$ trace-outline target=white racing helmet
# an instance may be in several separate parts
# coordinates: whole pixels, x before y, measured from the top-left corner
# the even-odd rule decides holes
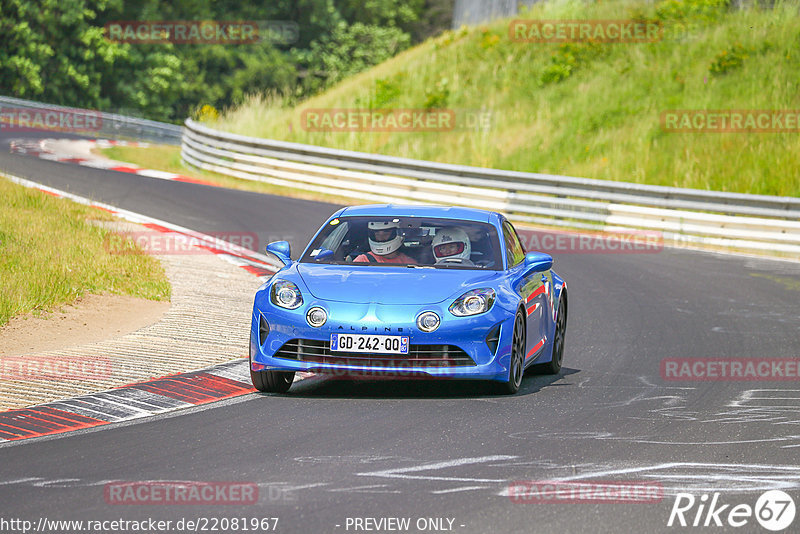
[[[388,221],[380,222],[374,221],[368,223],[369,239],[370,248],[373,253],[381,256],[393,253],[399,249],[403,242],[403,238],[398,231],[400,227],[399,223]],[[386,231],[391,231],[391,235],[388,239],[381,241],[376,240],[376,231]]]
[[[439,229],[436,233],[432,243],[433,254],[437,262],[449,259],[459,259],[465,262],[470,262],[471,246],[470,240],[466,232],[460,228],[452,227]],[[455,247],[449,246],[455,244]]]

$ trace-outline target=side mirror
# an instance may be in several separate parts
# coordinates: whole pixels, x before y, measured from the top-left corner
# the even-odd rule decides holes
[[[318,262],[322,260],[331,259],[334,255],[334,251],[328,249],[322,248],[314,258],[316,262]]]
[[[275,256],[286,266],[290,265],[292,263],[290,245],[287,241],[278,241],[270,243],[266,247],[266,252]]]
[[[528,252],[525,256],[524,264],[526,272],[532,272],[545,271],[551,268],[553,264],[553,258],[548,254],[540,252]]]

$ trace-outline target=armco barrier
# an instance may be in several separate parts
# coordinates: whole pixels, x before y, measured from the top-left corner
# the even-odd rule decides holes
[[[595,230],[640,229],[661,231],[665,239],[681,243],[777,252],[793,256],[800,255],[800,198],[741,194],[668,187],[461,166],[326,148],[244,136],[211,129],[190,119],[185,122],[182,144],[182,160],[189,165],[235,177],[362,200],[445,204],[477,207],[502,211],[515,221]]]
[[[86,114],[98,118],[91,127],[87,126],[82,129],[61,128],[59,124],[53,124],[53,132],[67,132],[107,139],[131,139],[150,142],[176,145],[180,144],[182,128],[177,125],[121,115],[41,103],[10,97],[0,96],[0,122],[4,119],[4,111],[10,111],[18,117],[20,110],[30,110],[33,117],[38,111],[40,115],[56,115],[61,114],[66,117]],[[6,119],[6,124],[0,124],[0,128],[13,126]],[[8,118],[13,121],[10,114]]]

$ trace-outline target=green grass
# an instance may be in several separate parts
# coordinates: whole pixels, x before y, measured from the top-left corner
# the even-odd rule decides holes
[[[254,97],[240,108],[229,110],[209,126],[246,135],[443,162],[651,184],[800,197],[800,136],[796,133],[672,133],[661,130],[660,113],[676,109],[800,109],[800,21],[797,4],[779,4],[773,9],[733,9],[722,0],[611,1],[596,3],[568,0],[540,3],[521,18],[548,19],[657,19],[666,27],[665,39],[649,44],[550,44],[513,42],[508,36],[509,20],[443,34],[342,83],[332,89],[291,109],[276,97]],[[428,104],[459,110],[481,110],[492,114],[491,128],[432,133],[307,132],[301,126],[301,111],[312,108],[422,108]]]
[[[48,311],[61,304],[70,303],[85,294],[106,292],[129,295],[154,300],[166,300],[170,298],[171,288],[161,264],[153,257],[132,249],[129,254],[111,254],[104,248],[109,231],[91,222],[114,220],[110,214],[14,184],[4,179],[0,179],[0,203],[3,207],[0,211],[0,325],[7,323],[11,317],[32,312]]]
[[[144,168],[162,170],[168,172],[173,172],[179,174],[185,174],[185,169],[180,158],[180,148],[168,145],[151,145],[147,147],[114,146],[97,150],[103,155],[114,160],[133,163]]]

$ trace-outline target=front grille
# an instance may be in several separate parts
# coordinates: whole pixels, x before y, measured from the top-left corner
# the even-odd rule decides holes
[[[473,366],[477,365],[467,353],[458,347],[451,345],[420,345],[410,344],[408,355],[392,354],[377,354],[330,351],[330,342],[325,340],[316,340],[294,339],[287,342],[275,353],[274,357],[312,363],[362,366],[375,368],[386,367],[442,367]]]

